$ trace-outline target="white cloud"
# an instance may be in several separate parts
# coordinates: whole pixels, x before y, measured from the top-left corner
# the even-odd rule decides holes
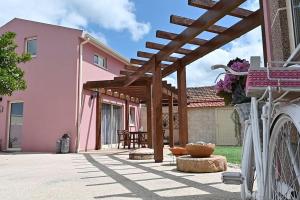
[[[216,77],[223,71],[221,70],[212,71],[210,66],[217,64],[228,64],[229,60],[233,59],[237,57],[242,58],[249,60],[251,56],[261,56],[263,59],[263,52],[261,34],[261,28],[257,28],[238,39],[232,42],[225,48],[220,48],[203,57],[187,66],[187,87],[193,87],[214,85]],[[176,84],[176,77],[172,74],[165,79],[169,81],[168,82]]]
[[[139,22],[136,18],[135,11],[135,6],[133,2],[129,0],[84,0],[86,1],[78,0],[69,1],[67,0],[27,0],[25,4],[23,0],[11,0],[1,4],[0,5],[1,12],[0,19],[0,26],[15,17],[55,24],[76,28],[82,28],[92,32],[93,30],[87,24],[92,24],[96,26],[96,28],[103,28],[116,31],[128,31],[131,35],[132,40],[137,41],[150,31],[150,23]],[[104,38],[103,34],[97,37]]]

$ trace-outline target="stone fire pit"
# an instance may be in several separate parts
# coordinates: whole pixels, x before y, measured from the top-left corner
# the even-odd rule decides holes
[[[142,149],[137,149],[130,152],[129,155],[129,159],[134,160],[149,160],[154,159],[154,151],[153,149],[145,148],[140,148]]]

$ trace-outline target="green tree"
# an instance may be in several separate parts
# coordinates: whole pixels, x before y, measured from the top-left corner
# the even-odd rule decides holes
[[[6,32],[0,36],[0,96],[3,95],[7,95],[11,96],[14,91],[23,90],[27,89],[26,88],[26,82],[24,79],[24,71],[18,67],[19,62],[20,63],[24,63],[30,60],[31,58],[30,54],[26,54],[18,55],[16,52],[17,45],[15,41],[16,34],[12,32]]]

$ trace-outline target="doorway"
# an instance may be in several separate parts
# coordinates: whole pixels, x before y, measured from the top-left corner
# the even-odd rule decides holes
[[[17,102],[10,102],[9,105],[8,127],[7,147],[8,150],[21,150],[22,128],[23,130],[23,120],[24,116],[23,115],[23,111],[24,103],[19,101]]]
[[[102,106],[101,128],[101,146],[104,148],[113,148],[117,146],[117,130],[122,129],[123,127],[122,107],[120,106],[109,104],[103,103]]]

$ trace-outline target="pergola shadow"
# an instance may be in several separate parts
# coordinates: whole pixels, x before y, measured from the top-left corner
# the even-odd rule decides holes
[[[119,194],[103,195],[95,196],[94,199],[109,199],[113,198],[118,199],[124,199],[128,198],[137,199],[153,199],[157,200],[174,199],[186,200],[193,199],[211,199],[215,200],[222,199],[240,199],[240,194],[237,192],[229,192],[212,186],[221,183],[216,181],[209,183],[200,183],[192,180],[186,179],[192,174],[186,173],[180,173],[185,176],[177,176],[173,174],[167,173],[167,171],[162,171],[149,167],[118,157],[118,155],[109,155],[105,156],[113,162],[118,162],[126,166],[135,167],[132,169],[144,171],[137,173],[125,173],[120,174],[118,170],[112,169],[96,159],[101,157],[94,158],[93,155],[88,154],[84,154],[85,159],[93,166],[103,173],[108,177],[116,181],[112,183],[106,183],[92,184],[86,185],[96,187],[111,184],[111,188],[115,184],[119,184],[127,189],[130,192]],[[164,181],[164,180],[176,182],[177,186],[175,185],[166,186],[161,188],[149,188],[144,185],[147,181]],[[159,177],[148,178],[144,178],[137,180],[131,180],[127,175],[139,175],[139,173],[141,177],[145,174],[152,174]],[[185,190],[198,191],[202,191],[202,194],[182,194],[180,193]]]

